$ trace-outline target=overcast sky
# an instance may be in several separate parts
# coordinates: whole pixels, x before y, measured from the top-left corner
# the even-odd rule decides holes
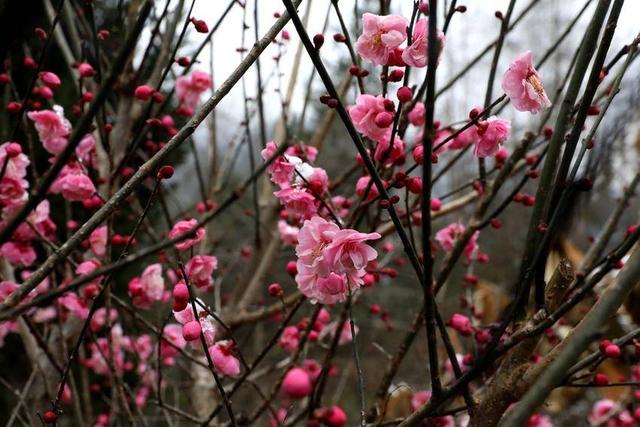
[[[457,3],[467,6],[466,14],[456,14],[449,29],[443,58],[438,71],[438,81],[441,85],[462,68],[464,64],[497,36],[500,24],[493,14],[497,9],[506,12],[508,0],[470,0]],[[501,94],[499,83],[502,75],[515,55],[526,50],[532,51],[535,62],[552,44],[585,3],[584,0],[540,0],[538,4],[508,37],[499,63],[494,98]],[[437,117],[446,122],[465,119],[468,110],[483,103],[491,55],[486,55],[485,59],[450,91],[438,101]],[[241,55],[236,50],[241,44],[243,9],[236,4],[214,36],[214,81],[216,86],[223,82],[241,61]],[[593,12],[596,1],[592,1],[571,35],[546,65],[539,70],[547,87],[564,73],[565,69],[557,65],[568,61],[578,45],[579,39]],[[219,127],[218,136],[221,141],[227,141],[236,135],[242,120],[243,102],[241,86],[238,84],[216,109],[218,120],[225,125]],[[612,56],[622,45],[630,42],[640,29],[640,3],[636,0],[625,3],[610,52]],[[325,44],[321,51],[323,59],[329,68],[347,55],[346,46],[333,42],[332,35],[340,30],[335,12],[331,10]],[[228,0],[196,0],[193,15],[213,26],[228,5]],[[298,12],[302,15],[311,3],[311,16],[307,31],[312,35],[321,32],[330,0],[304,0]],[[291,23],[285,26],[291,37],[285,48],[286,52],[280,64],[282,75],[281,83],[285,91],[289,80],[293,59],[299,40]],[[261,36],[275,22],[274,13],[284,11],[281,0],[259,0],[259,27]],[[266,113],[271,124],[279,117],[280,111],[278,94],[274,91],[280,83],[276,77],[270,79],[265,95]],[[308,58],[303,53],[302,66],[291,110],[300,111],[304,97],[304,90],[312,67]],[[272,44],[261,57],[263,80],[274,74],[275,61],[271,58],[278,54],[278,48]],[[247,0],[247,13],[246,47],[250,49],[254,40],[253,25],[254,0]],[[187,55],[206,36],[190,30],[187,41],[177,56]],[[409,0],[392,1],[392,13],[410,17],[413,2]],[[339,4],[351,29],[354,17],[354,0],[341,0]],[[508,114],[515,125],[526,125],[532,116],[511,109]],[[202,125],[195,135],[201,153],[206,153],[207,129]],[[255,66],[245,77],[249,96],[256,94]],[[207,47],[201,56],[199,68],[209,71],[210,52]],[[517,16],[531,0],[517,0],[513,17]],[[377,12],[377,1],[364,2],[360,0],[358,4],[363,12],[370,3],[373,13]],[[314,98],[323,92],[319,79],[313,87]],[[369,65],[372,82],[380,70]],[[356,92],[351,92],[345,102],[352,103]],[[422,80],[422,73],[414,73],[415,83]],[[354,41],[359,34],[350,34]],[[156,7],[162,8],[163,4],[159,2]]]

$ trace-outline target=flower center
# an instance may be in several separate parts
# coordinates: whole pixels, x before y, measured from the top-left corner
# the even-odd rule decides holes
[[[378,32],[372,37],[371,42],[374,48],[379,48],[382,44],[382,40],[381,38],[383,33],[382,32]]]
[[[533,87],[535,91],[539,94],[543,94],[544,90],[542,83],[534,72],[529,72],[529,73],[526,79]]]
[[[327,242],[322,242],[313,250],[312,255],[315,257],[313,258],[317,258],[321,256],[324,249],[325,249],[328,244]]]

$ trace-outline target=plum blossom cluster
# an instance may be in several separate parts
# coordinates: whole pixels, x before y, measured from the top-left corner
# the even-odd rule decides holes
[[[287,218],[294,224],[310,218],[316,214],[320,205],[320,199],[328,189],[329,185],[328,175],[324,169],[312,166],[309,162],[315,161],[318,151],[313,147],[289,147],[285,153],[269,165],[267,171],[270,175],[271,181],[281,188],[274,193],[288,212]],[[263,159],[267,160],[273,157],[277,151],[277,145],[273,142],[268,142],[265,148],[261,153]],[[284,232],[294,232],[282,226]]]
[[[377,258],[377,251],[365,242],[381,238],[379,233],[362,233],[348,229],[340,229],[337,225],[318,216],[305,221],[298,235],[298,245],[296,246],[297,268],[296,282],[300,291],[314,302],[325,304],[333,304],[346,300],[348,294],[361,286],[369,263]]]
[[[400,47],[407,39],[408,20],[398,15],[380,16],[365,12],[362,19],[363,31],[356,43],[356,50],[363,59],[376,65],[390,67],[386,78],[396,82],[402,79],[403,70],[391,70],[391,67],[426,67],[429,48],[427,35],[428,19],[422,18],[415,22],[411,44],[405,47]],[[355,105],[348,108],[351,118],[357,130],[375,143],[373,158],[379,162],[403,164],[405,155],[405,142],[394,132],[397,112],[393,101],[380,95],[361,94],[357,97]],[[476,121],[466,129],[457,131],[450,127],[439,129],[439,121],[435,122],[436,134],[432,141],[434,155],[440,154],[446,150],[461,150],[472,144],[474,155],[480,158],[496,155],[500,148],[509,139],[510,121],[501,117],[475,118],[483,109],[474,107],[470,116]],[[531,52],[525,52],[517,57],[504,74],[502,88],[517,110],[535,113],[552,105],[547,97],[539,75],[533,66]],[[425,121],[425,105],[416,99],[412,100],[413,93],[408,87],[404,86],[397,90],[397,96],[401,103],[409,103],[410,110],[407,115],[410,124],[419,128],[414,138],[413,158],[418,164],[423,162],[422,147],[423,133],[421,128]],[[440,30],[437,34],[440,46],[439,57],[442,53],[445,42],[444,34]],[[392,78],[397,74],[400,78]]]
[[[427,65],[428,52],[429,48],[427,35],[428,19],[422,18],[417,21],[413,30],[412,44],[404,48],[400,47],[407,39],[407,30],[409,23],[406,18],[396,15],[380,16],[365,12],[362,19],[363,31],[356,43],[356,50],[362,58],[377,65],[398,66],[408,65],[421,68]],[[439,52],[440,56],[444,47],[445,37],[440,30],[437,35],[440,47]]]
[[[455,246],[457,240],[461,238],[465,231],[464,225],[457,223],[451,223],[446,227],[438,231],[435,236],[435,239],[443,250],[448,253],[452,252]],[[468,240],[463,250],[463,254],[468,262],[477,261],[484,263],[489,261],[488,255],[480,251],[477,242],[480,233],[479,231],[475,231]]]
[[[183,325],[179,321],[189,314],[176,315],[177,322],[164,325],[164,337],[158,344],[158,337],[145,334],[133,336],[126,335],[117,309],[98,308],[89,318],[91,305],[101,291],[104,277],[94,273],[111,261],[111,249],[126,245],[136,246],[136,238],[109,232],[108,226],[103,225],[96,228],[74,253],[67,274],[55,283],[61,292],[53,305],[33,307],[25,313],[37,326],[54,320],[70,331],[78,330],[82,322],[87,322],[94,337],[84,347],[85,356],[80,359],[81,364],[107,383],[114,370],[119,374],[135,374],[138,378],[133,394],[136,406],[144,408],[148,398],[158,386],[165,387],[165,381],[158,382],[157,361],[166,367],[174,365],[177,354],[187,347]],[[59,200],[73,203],[63,229],[71,233],[79,227],[74,208],[76,202],[89,212],[102,206],[103,202],[97,187],[109,178],[100,175],[96,138],[101,132],[95,129],[81,137],[66,163],[50,185],[46,199],[41,201],[0,247],[0,256],[15,270],[15,280],[0,281],[0,303],[19,288],[19,282],[29,277],[39,258],[60,239],[59,226],[50,217],[51,208],[61,204]],[[67,148],[73,128],[71,116],[81,116],[85,105],[93,100],[93,92],[83,89],[68,118],[63,107],[53,102],[62,83],[55,73],[43,70],[39,75],[30,101],[25,110],[26,121],[34,131],[34,149],[43,152],[52,164]],[[33,167],[21,143],[5,142],[0,145],[0,228],[4,227],[28,200],[30,183],[29,167]],[[159,262],[147,265],[140,274],[129,281],[127,290],[133,307],[143,312],[171,301],[171,294],[166,284],[179,282],[178,276]],[[211,87],[211,77],[206,73],[196,71],[177,80],[178,111],[188,115],[197,107],[202,94]],[[239,363],[232,354],[233,346],[226,340],[214,341],[215,327],[211,318],[202,317],[205,334],[210,343],[209,352],[216,365],[224,375],[238,375]],[[213,287],[213,273],[217,266],[217,258],[205,255],[195,255],[187,261],[185,268],[196,288],[206,291]],[[176,134],[174,117],[166,115],[146,121],[154,129],[153,137],[161,141],[146,140],[141,149],[151,155],[162,147],[162,136]],[[88,62],[73,65],[84,88],[92,86],[89,81],[97,74]],[[0,321],[0,347],[4,346],[6,336],[11,333],[22,333],[17,320]],[[21,303],[27,303],[51,290],[51,278],[45,278]],[[181,236],[195,226],[196,220],[177,221],[169,234],[170,238]],[[180,251],[189,248],[204,238],[204,229],[196,229],[193,235],[180,241],[176,246]],[[80,289],[64,290],[73,281],[89,275],[94,275]],[[135,170],[126,164],[113,179],[127,179]],[[72,401],[71,388],[66,384],[61,402],[66,405]],[[19,113],[21,105],[13,101],[5,110],[11,114]],[[108,416],[101,413],[95,425],[108,425]],[[108,138],[113,128],[112,123],[105,123],[102,131]],[[0,82],[4,86],[10,78],[7,74],[1,73]],[[144,87],[134,94],[138,99],[149,91]],[[149,95],[157,102],[163,96],[152,91]],[[100,382],[91,385],[93,392],[100,392]],[[55,414],[47,412],[44,419],[55,419]]]
[[[202,94],[212,87],[212,80],[211,75],[203,71],[197,70],[187,76],[181,76],[176,79],[176,95],[180,103],[176,111],[176,114],[184,116],[191,116],[198,105]]]

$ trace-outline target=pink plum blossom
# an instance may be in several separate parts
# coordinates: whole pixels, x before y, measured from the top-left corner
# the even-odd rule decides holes
[[[424,125],[425,119],[425,105],[421,102],[416,102],[413,108],[408,114],[408,118],[410,123],[415,126],[420,126]]]
[[[93,195],[97,191],[91,179],[89,178],[78,164],[73,163],[64,166],[60,173],[51,186],[50,191],[55,194],[61,194],[67,201],[84,201]]]
[[[200,288],[212,286],[213,282],[212,274],[218,265],[218,261],[215,256],[201,255],[196,255],[189,260],[185,266],[185,270],[190,281]]]
[[[456,136],[447,144],[447,148],[451,150],[460,150],[466,147],[470,144],[475,144],[480,139],[475,126],[470,126],[470,127],[461,132]]]
[[[367,176],[360,177],[356,183],[356,194],[360,197],[364,197],[366,193],[367,197],[366,200],[370,201],[377,198],[380,194],[378,189],[376,185],[371,181],[371,177],[367,175]],[[367,194],[367,189],[369,190]]]
[[[89,239],[90,248],[97,257],[101,257],[105,255],[106,251],[107,236],[108,234],[107,226],[101,226],[97,228],[90,234]]]
[[[509,137],[510,125],[510,121],[493,116],[488,119],[487,121],[478,123],[477,128],[478,139],[475,145],[474,155],[480,158],[491,156],[497,153],[501,146],[507,139]]]
[[[381,114],[388,114],[384,107],[384,98],[381,96],[376,96],[364,94],[356,97],[356,104],[349,108],[349,113],[354,125],[357,130],[365,136],[375,141],[382,139],[389,131],[391,124],[381,127],[376,122],[376,117]]]
[[[630,427],[634,425],[633,419],[630,415],[629,412],[614,401],[609,399],[602,399],[595,402],[587,418],[587,420],[591,426],[618,427]]]
[[[293,353],[298,347],[300,339],[300,333],[299,329],[295,326],[287,326],[283,331],[279,339],[278,345],[288,353]]]
[[[465,227],[461,224],[457,223],[453,223],[440,230],[436,233],[435,238],[445,252],[451,252],[453,249],[457,240],[461,237],[465,230]],[[468,261],[469,260],[473,259],[478,253],[477,239],[479,235],[479,231],[476,231],[466,244],[463,252]]]
[[[91,134],[86,134],[80,141],[77,146],[75,150],[76,155],[83,163],[87,165],[94,166],[97,159],[95,155],[95,140]]]
[[[528,111],[534,114],[543,109],[550,107],[551,103],[546,94],[539,75],[532,64],[532,55],[530,51],[526,51],[516,57],[513,63],[511,63],[502,80],[502,88],[510,99],[517,111]]]
[[[402,54],[403,61],[409,66],[421,68],[427,66],[428,60],[428,19],[424,18],[418,20],[414,27],[412,40],[412,44],[405,49]],[[439,44],[438,63],[444,49],[445,41],[445,37],[443,32],[438,30],[437,33]]]
[[[52,154],[56,155],[62,152],[67,143],[67,138],[71,129],[71,123],[64,117],[61,107],[54,110],[31,111],[26,114],[33,121],[40,140],[47,151]]]
[[[405,145],[403,141],[396,135],[393,142],[393,148],[389,150],[390,144],[390,136],[385,135],[378,143],[375,150],[374,157],[376,161],[380,162],[383,158],[387,160],[384,163],[391,164],[400,159],[403,159],[405,155],[404,152]]]
[[[159,264],[152,264],[147,267],[139,278],[137,277],[133,278],[129,283],[129,293],[132,298],[135,305],[140,308],[149,308],[154,302],[159,301],[163,298],[164,290],[164,279],[162,275],[162,266]]]
[[[318,149],[315,147],[306,145],[304,146],[299,145],[295,145],[287,148],[286,152],[287,156],[294,156],[303,159],[305,159],[310,162],[315,162],[318,154]]]
[[[210,315],[198,304],[196,304],[197,318],[200,323],[202,331],[208,346],[213,345],[215,336],[217,331],[214,318]],[[174,317],[180,324],[184,325],[192,321],[197,320],[190,304],[186,308],[180,311],[173,311]]]
[[[31,244],[23,241],[10,241],[0,245],[0,254],[11,264],[17,266],[22,266],[26,267],[30,266],[35,262],[37,255]]]
[[[201,94],[211,87],[211,76],[205,72],[196,70],[189,76],[181,76],[176,79],[176,95],[182,106],[187,108],[193,110],[199,105]]]
[[[208,349],[211,358],[216,371],[225,376],[236,377],[240,374],[240,367],[239,360],[234,356],[232,351],[233,343],[230,341],[219,341]]]
[[[380,238],[380,234],[374,233],[367,234],[347,229],[341,231],[336,224],[329,222],[318,216],[304,222],[298,236],[298,244],[295,249],[298,257],[296,281],[299,289],[303,294],[315,301],[325,304],[332,304],[345,300],[350,288],[357,288],[362,282],[362,277],[366,274],[365,267],[377,257],[377,252],[364,242]]]
[[[184,234],[193,230],[197,225],[197,219],[190,219],[188,220],[181,220],[176,223],[168,234],[169,239],[174,239]],[[206,230],[200,226],[195,232],[194,237],[185,239],[180,242],[175,244],[175,246],[178,250],[183,251],[193,246],[202,240],[206,234]]]
[[[26,201],[28,197],[27,190],[30,184],[25,179],[19,178],[15,178],[8,176],[4,176],[0,182],[0,206],[12,208],[16,208],[22,206]]]
[[[91,319],[90,323],[90,327],[93,332],[97,332],[103,327],[107,324],[107,320],[113,322],[117,319],[118,315],[117,310],[112,308],[109,312],[109,316],[107,316],[107,310],[104,306],[96,310]]]
[[[270,175],[272,181],[282,187],[287,187],[293,178],[295,168],[295,164],[290,163],[289,159],[284,156],[280,156],[276,159],[267,167],[267,171]],[[276,144],[272,141],[267,143],[265,148],[260,152],[264,160],[268,160],[274,156],[277,150]],[[289,157],[295,157],[294,155]]]
[[[356,43],[356,50],[360,56],[372,63],[379,65],[386,65],[389,59],[390,52],[401,45],[407,39],[406,31],[408,24],[406,18],[396,15],[380,16],[369,13],[364,13],[362,20],[363,24],[363,32],[358,39]]]
[[[72,292],[68,292],[59,297],[58,300],[59,304],[66,309],[72,314],[76,317],[83,320],[87,318],[89,313],[89,309],[85,301],[81,299],[78,295]]]
[[[290,246],[295,246],[298,242],[298,238],[299,228],[289,225],[285,220],[278,220],[278,230],[281,239],[284,244]]]
[[[317,211],[317,207],[318,203],[315,197],[304,189],[293,187],[288,187],[274,193],[274,194],[287,209],[298,216],[303,219],[311,218]]]
[[[174,358],[178,353],[178,349],[182,349],[186,346],[186,342],[182,336],[182,326],[177,324],[167,324],[164,329],[164,338],[160,343],[160,354],[166,367],[174,363]]]
[[[4,172],[3,178],[8,177],[18,180],[25,178],[27,171],[27,167],[29,166],[30,162],[28,158],[24,153],[20,153],[16,156],[8,155],[9,159],[7,161],[7,149],[10,148],[12,143],[8,142],[0,145],[0,165],[4,165],[5,161],[7,162]]]

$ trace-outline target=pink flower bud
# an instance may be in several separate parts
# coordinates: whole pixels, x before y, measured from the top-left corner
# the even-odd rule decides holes
[[[143,101],[145,101],[149,100],[152,96],[154,92],[154,90],[151,86],[147,85],[139,85],[135,90],[134,94],[137,99]]]
[[[503,147],[499,149],[495,155],[495,157],[496,161],[503,162],[508,158],[508,150],[505,148]]]
[[[296,261],[289,261],[287,264],[286,269],[288,274],[293,277],[294,276],[297,274],[297,268]]]
[[[42,86],[44,87],[40,87],[38,91],[40,96],[45,99],[52,99],[54,94],[51,88],[47,86]]]
[[[473,330],[470,319],[466,316],[456,313],[455,312],[449,321],[449,326],[464,336],[469,336],[472,334]]]
[[[5,112],[12,114],[15,114],[21,111],[21,103],[13,101],[9,102],[5,108]]]
[[[88,103],[92,101],[94,97],[94,95],[91,91],[87,91],[82,94],[81,98],[84,103]]]
[[[183,325],[182,333],[183,337],[186,341],[192,341],[196,340],[200,336],[201,330],[201,326],[199,321],[194,320],[187,323]]]
[[[56,89],[60,87],[61,83],[61,81],[59,77],[54,73],[46,71],[47,72],[41,72],[39,75],[40,80],[44,83],[43,84],[52,89]]]
[[[6,155],[10,158],[14,158],[18,156],[18,155],[22,153],[22,149],[20,145],[19,144],[14,142],[9,142],[11,143],[8,143],[5,149]]]
[[[183,309],[186,308],[186,305],[189,300],[189,292],[187,286],[181,282],[176,284],[173,290],[173,298],[176,303],[180,303],[180,305],[184,305]]]
[[[621,351],[620,347],[614,344],[609,344],[605,349],[604,353],[606,357],[607,357],[615,359],[619,358],[621,354]]]
[[[594,377],[593,380],[593,384],[599,386],[605,386],[609,384],[609,380],[607,376],[606,375],[601,373],[597,373]]]
[[[385,128],[388,127],[393,123],[394,117],[393,115],[387,112],[381,112],[377,114],[375,118],[375,125],[381,128]]]
[[[46,31],[42,28],[40,27],[36,27],[34,30],[34,32],[39,39],[42,40],[46,40],[47,36],[47,35]]]
[[[415,177],[408,180],[407,181],[407,188],[411,193],[416,194],[420,194],[422,191],[423,186],[422,179],[418,177]]]
[[[333,36],[334,41],[339,42],[337,43],[342,43],[346,41],[346,37],[343,34],[339,33],[335,33]]]
[[[78,65],[78,71],[80,75],[80,77],[85,78],[93,77],[95,75],[95,71],[92,66],[88,63],[85,62]]]
[[[296,399],[302,398],[310,395],[313,389],[313,387],[308,373],[303,368],[293,368],[288,371],[283,380],[282,385],[282,389],[285,396]]]
[[[23,65],[25,69],[31,70],[35,69],[37,65],[35,61],[32,57],[25,57],[23,61]]]
[[[414,161],[418,164],[422,164],[424,159],[424,153],[423,146],[421,145],[416,145],[412,152],[413,157]]]
[[[339,406],[335,405],[330,408],[324,412],[322,419],[323,423],[329,427],[342,427],[346,425],[347,421],[347,417],[344,411]]]

